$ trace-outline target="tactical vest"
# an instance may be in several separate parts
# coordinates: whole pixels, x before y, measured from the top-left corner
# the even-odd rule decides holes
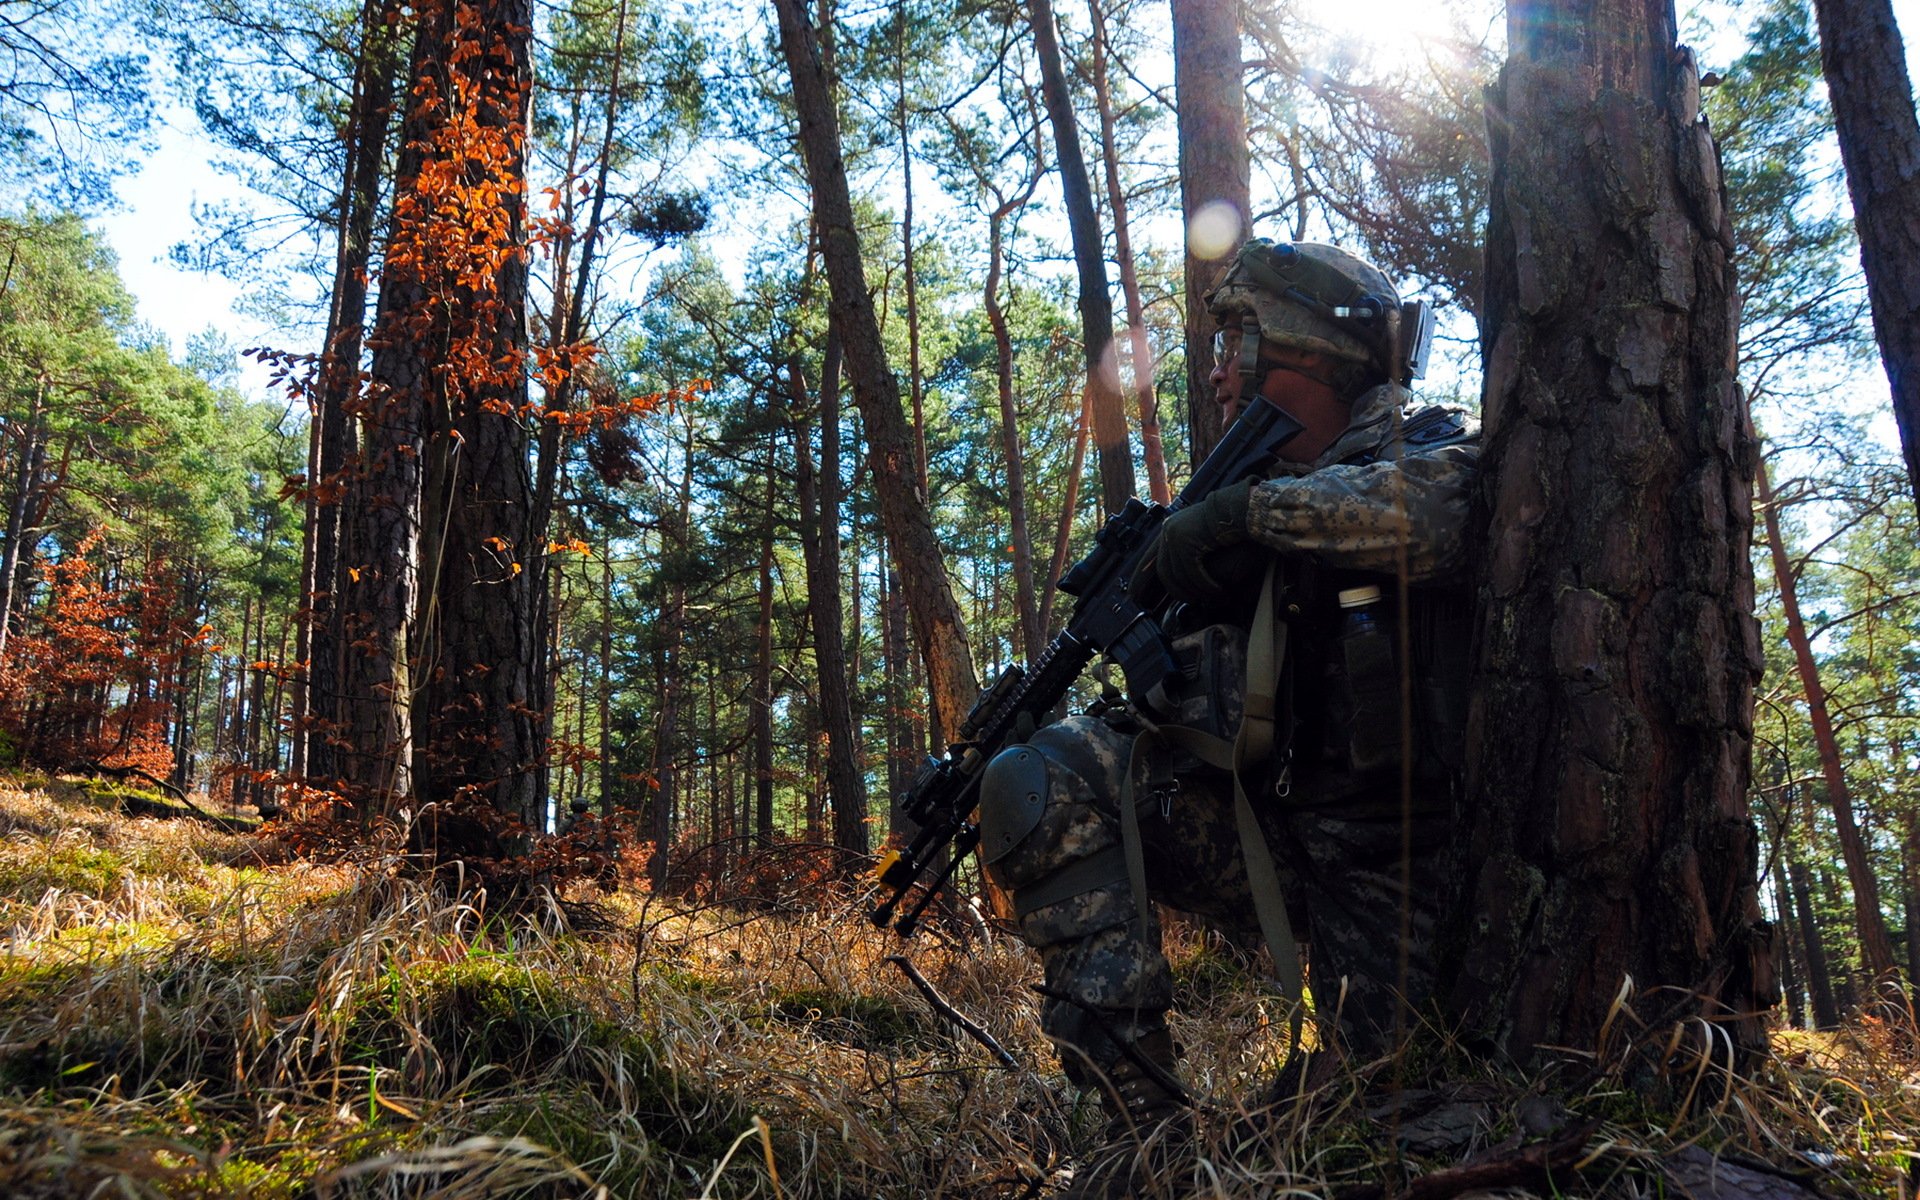
[[[1280,692],[1291,699],[1291,737],[1282,734],[1271,781],[1279,792],[1297,788],[1307,803],[1333,802],[1397,776],[1409,744],[1416,779],[1454,780],[1463,769],[1473,605],[1471,587],[1466,580],[1407,585],[1388,574],[1329,568],[1305,559],[1283,558],[1288,645]],[[1224,736],[1237,726],[1247,622],[1255,597],[1240,589],[1232,598],[1173,614],[1176,653],[1186,681],[1181,720]],[[1428,408],[1408,416],[1400,432],[1408,456],[1470,441],[1478,436],[1456,409]],[[1340,596],[1377,588],[1379,599],[1364,607],[1374,624],[1372,636],[1355,636],[1355,611],[1341,607]],[[1342,465],[1363,465],[1376,459],[1363,455]]]

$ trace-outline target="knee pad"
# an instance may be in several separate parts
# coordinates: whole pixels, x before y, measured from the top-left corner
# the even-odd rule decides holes
[[[1043,821],[1050,789],[1049,775],[1045,759],[1036,748],[1024,744],[1008,747],[990,761],[981,778],[979,807],[981,839],[979,849],[983,866],[991,868],[1017,849]]]
[[[1011,892],[1024,936],[1037,947],[1084,937],[1127,922],[1133,915],[1131,892],[1117,829],[1101,810],[1118,786],[1118,774],[1099,770],[1101,762],[1125,763],[1124,750],[1092,744],[1124,737],[1102,726],[1071,720],[1041,731],[1029,744],[1009,747],[994,758],[983,773],[979,799],[982,862],[998,884]],[[1093,778],[1077,767],[1091,766]]]

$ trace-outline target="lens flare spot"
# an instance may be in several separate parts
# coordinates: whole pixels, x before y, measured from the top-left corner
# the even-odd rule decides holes
[[[1240,233],[1242,219],[1239,211],[1231,202],[1215,201],[1202,206],[1193,216],[1189,224],[1188,237],[1190,251],[1197,257],[1208,259],[1223,259],[1234,250]]]

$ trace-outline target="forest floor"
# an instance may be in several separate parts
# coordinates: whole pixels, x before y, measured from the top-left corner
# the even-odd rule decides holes
[[[1099,1109],[1060,1077],[1037,1027],[1037,962],[1014,938],[925,932],[908,946],[869,927],[859,894],[808,909],[653,900],[631,886],[508,917],[404,881],[380,855],[324,865],[294,860],[271,836],[218,829],[203,820],[130,815],[126,788],[0,775],[0,1196],[1045,1197],[1102,1136]],[[1920,1130],[1920,1074],[1883,1029],[1866,1021],[1825,1036],[1783,1031],[1764,1078],[1727,1081],[1708,1069],[1678,1081],[1695,1099],[1680,1119],[1655,1111],[1588,1054],[1552,1078],[1517,1079],[1435,1053],[1334,1079],[1303,1115],[1250,1113],[1237,1099],[1256,1093],[1285,1053],[1285,1011],[1254,974],[1199,936],[1178,934],[1172,948],[1180,997],[1175,1030],[1203,1108],[1193,1185],[1167,1183],[1167,1196],[1438,1199],[1473,1192],[1509,1195],[1910,1197]],[[984,1028],[1014,1066],[940,1016],[889,956],[904,952],[945,999]]]

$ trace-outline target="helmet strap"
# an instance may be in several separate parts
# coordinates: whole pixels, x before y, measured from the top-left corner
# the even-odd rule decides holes
[[[1241,323],[1242,335],[1237,364],[1237,370],[1243,382],[1242,394],[1250,394],[1257,388],[1263,374],[1260,368],[1260,348],[1261,334],[1258,317],[1250,314],[1243,317]]]
[[[1258,318],[1250,315],[1242,319],[1242,337],[1236,363],[1237,370],[1243,382],[1242,395],[1250,396],[1259,391],[1268,375],[1273,371],[1287,371],[1339,392],[1345,391],[1334,377],[1314,373],[1297,366],[1263,360],[1260,351],[1262,343]]]

